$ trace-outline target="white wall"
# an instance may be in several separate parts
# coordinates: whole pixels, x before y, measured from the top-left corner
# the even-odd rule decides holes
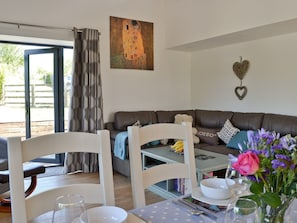
[[[232,33],[256,27],[297,18],[297,1],[293,0],[248,0],[213,0],[209,1],[201,0],[166,0],[167,17],[166,42],[168,47],[176,46],[188,43],[204,40],[210,38]]]
[[[286,35],[222,47],[193,53],[191,61],[192,67],[191,95],[192,99],[192,106],[197,108],[227,110],[240,111],[267,112],[285,114],[297,115],[297,105],[296,101],[297,95],[296,87],[297,79],[297,33]],[[239,100],[236,96],[234,92],[235,87],[240,85],[240,80],[237,78],[232,69],[233,63],[240,60],[240,55],[243,59],[250,60],[250,68],[243,80],[243,85],[248,88],[248,92],[246,96],[243,100]]]
[[[0,21],[8,21],[42,25],[63,27],[94,28],[99,29],[102,35],[100,43],[101,51],[101,64],[103,91],[104,122],[112,120],[113,112],[120,110],[171,109],[186,108],[190,107],[190,54],[181,52],[176,52],[165,49],[164,22],[164,8],[161,0],[112,0],[104,1],[94,0],[90,1],[70,0],[58,1],[60,0],[44,1],[29,0],[23,1],[11,0],[1,4],[0,10]],[[109,48],[109,16],[114,16],[135,19],[154,23],[154,61],[155,67],[153,71],[110,69]],[[71,32],[51,30],[52,31],[21,27],[20,29],[1,25],[0,28],[0,34],[9,34],[30,36],[37,37],[48,37],[56,39],[72,39]],[[106,7],[101,7],[103,3]]]
[[[238,43],[241,39],[250,39],[245,36],[236,35],[237,32],[265,26],[265,31],[258,37],[260,31],[244,33],[256,36],[258,40],[233,44],[201,51],[192,51],[191,56],[191,104],[193,108],[228,110],[239,111],[267,112],[297,115],[297,106],[295,102],[297,94],[296,88],[297,78],[297,65],[296,61],[297,55],[297,25],[295,30],[289,27],[292,20],[294,25],[297,17],[297,2],[293,0],[280,1],[276,0],[252,0],[248,1],[240,0],[214,0],[210,1],[198,0],[165,0],[167,5],[166,42],[168,48],[191,43],[198,43],[202,45],[215,37],[217,43],[226,41],[225,35],[230,34]],[[233,62],[239,61],[240,56],[250,61],[250,68],[242,84],[248,87],[247,96],[242,100],[238,99],[234,92],[235,87],[240,85],[240,81],[235,75],[232,69]],[[264,32],[268,32],[272,35],[283,33],[287,29],[291,34],[260,39]],[[266,30],[267,25],[280,23],[284,22],[281,26],[273,26]]]
[[[104,121],[110,121],[114,112],[120,110],[211,108],[226,110],[272,112],[296,115],[297,109],[294,101],[296,94],[293,87],[296,82],[296,69],[295,65],[297,38],[295,34],[222,47],[198,52],[188,53],[169,50],[167,48],[173,46],[198,41],[217,36],[281,21],[297,18],[297,2],[293,0],[249,0],[214,0],[210,1],[198,0],[93,0],[86,1],[76,0],[54,0],[48,1],[26,0],[11,0],[1,2],[0,13],[0,20],[52,26],[66,27],[91,28],[99,29],[101,33],[101,64],[104,104]],[[109,16],[114,16],[135,19],[154,23],[154,57],[155,67],[154,71],[110,69],[109,50]],[[71,32],[51,31],[0,26],[0,34],[10,34],[68,40],[72,38]],[[234,89],[240,82],[232,72],[232,64],[239,60],[239,56],[249,60],[251,64],[250,70],[242,83],[248,87],[248,95],[241,102],[235,97]]]
[[[105,120],[112,120],[113,113],[120,110],[148,110],[186,108],[190,107],[190,54],[182,52],[176,52],[165,49],[164,26],[163,18],[164,14],[163,6],[158,0],[150,1],[140,0],[130,1],[128,5],[105,12],[104,23],[103,27],[107,27],[106,31],[107,35],[102,35],[102,39],[101,44],[103,53],[101,58],[105,58],[105,64],[102,64],[103,82],[104,84],[103,89],[105,116]],[[109,52],[109,15],[119,17],[135,19],[154,23],[154,71],[129,70],[117,69],[110,69]]]

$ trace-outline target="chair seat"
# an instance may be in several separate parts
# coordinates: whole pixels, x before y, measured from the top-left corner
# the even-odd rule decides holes
[[[44,166],[37,163],[27,163],[29,164],[25,164],[23,168],[24,174],[24,178],[34,176],[43,173],[45,173],[45,168]],[[9,170],[4,170],[0,171],[0,183],[8,183],[9,181]]]

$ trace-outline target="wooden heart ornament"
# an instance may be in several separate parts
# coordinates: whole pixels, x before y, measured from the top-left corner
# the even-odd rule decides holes
[[[235,88],[235,93],[237,97],[241,100],[246,96],[247,92],[247,87],[245,86],[239,86]]]
[[[244,61],[236,62],[233,64],[233,70],[237,77],[241,80],[243,80],[244,77],[248,70],[249,66],[249,61],[247,60],[242,60]]]

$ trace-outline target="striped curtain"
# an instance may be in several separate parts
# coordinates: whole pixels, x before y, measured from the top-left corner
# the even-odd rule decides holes
[[[78,132],[87,132],[96,133],[97,130],[103,129],[103,115],[101,79],[100,64],[99,39],[100,34],[98,30],[84,29],[80,30],[74,30],[74,59],[73,61],[74,65],[72,79],[72,83],[69,112],[69,131]],[[67,153],[65,157],[65,167],[67,173],[77,171],[81,171],[87,173],[98,171],[98,160],[96,154],[84,153]]]

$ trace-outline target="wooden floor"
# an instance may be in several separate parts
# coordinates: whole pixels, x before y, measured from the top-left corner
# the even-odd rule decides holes
[[[78,181],[83,182],[97,182],[98,178],[98,173],[87,174],[81,173],[76,173],[78,174],[54,176],[39,178],[37,187],[36,192],[46,187],[50,187],[54,185],[63,185],[76,182]],[[114,173],[114,180],[115,192],[116,206],[120,207],[126,210],[133,209],[131,186],[130,179],[117,173]],[[146,191],[146,198],[147,204],[154,203],[165,199],[149,191]],[[11,223],[11,217],[10,213],[0,213],[0,223]]]

